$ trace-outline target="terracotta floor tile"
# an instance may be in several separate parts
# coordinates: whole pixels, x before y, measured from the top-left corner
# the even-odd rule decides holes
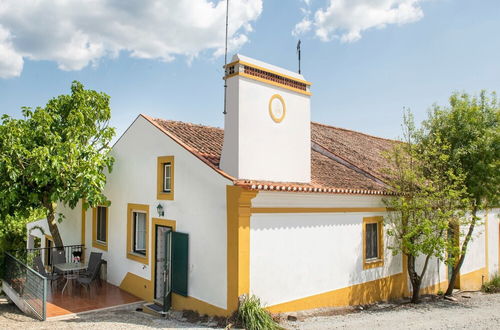
[[[88,311],[141,301],[141,299],[132,295],[109,283],[102,282],[101,287],[97,284],[92,286],[89,291],[75,283],[70,283],[63,293],[61,293],[64,283],[57,285],[49,286],[47,301],[47,318]]]

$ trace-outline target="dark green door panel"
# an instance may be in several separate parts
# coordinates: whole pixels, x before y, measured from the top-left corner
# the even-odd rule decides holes
[[[188,280],[189,258],[188,260],[189,252],[189,235],[185,233],[176,232],[172,232],[172,292],[176,293],[183,296],[188,296]]]

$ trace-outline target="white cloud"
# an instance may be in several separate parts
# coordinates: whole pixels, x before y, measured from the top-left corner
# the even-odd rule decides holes
[[[23,64],[23,60],[22,56],[18,55],[13,48],[11,40],[10,33],[0,25],[0,77],[6,77],[4,78],[19,76],[22,70]]]
[[[298,23],[292,33],[305,33],[313,28],[315,35],[323,41],[327,41],[338,38],[343,42],[353,42],[359,40],[362,36],[363,31],[373,28],[383,28],[389,24],[396,24],[401,25],[414,22],[420,20],[423,16],[423,12],[419,4],[425,0],[329,0],[328,7],[316,10],[313,20],[307,13],[302,21]]]
[[[0,78],[18,76],[22,73],[23,59],[55,61],[61,70],[79,70],[90,64],[97,64],[99,59],[106,56],[115,57],[124,51],[132,57],[170,61],[179,56],[185,56],[188,61],[196,57],[202,52],[207,50],[215,56],[223,54],[225,27],[226,0],[48,0],[1,0],[0,8]],[[248,34],[253,30],[251,25],[262,13],[262,0],[230,0],[229,48],[234,51],[248,41]]]
[[[292,32],[292,35],[297,37],[311,30],[312,26],[312,21],[307,17],[308,16],[304,17],[302,21],[297,24]]]

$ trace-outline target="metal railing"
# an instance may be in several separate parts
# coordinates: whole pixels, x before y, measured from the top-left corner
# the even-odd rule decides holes
[[[41,320],[46,320],[47,279],[46,278],[18,259],[6,251],[4,262],[5,262],[4,281],[14,290],[25,305],[29,307],[35,316]]]
[[[65,262],[84,261],[85,249],[84,245],[67,245],[69,246],[56,247],[36,248],[16,250],[5,253],[4,266],[5,264],[4,279],[17,294],[23,306],[28,306],[33,315],[41,320],[46,320],[47,284],[47,278],[34,270],[34,261],[36,257],[40,256],[47,271],[53,271],[54,259],[52,256],[58,251],[64,250]]]
[[[41,256],[44,265],[46,266],[47,270],[51,271],[54,264],[53,256],[56,251],[64,250],[66,262],[76,262],[75,258],[82,262],[84,261],[85,249],[84,245],[66,245],[68,246],[56,247],[34,248],[17,250],[12,252],[13,255],[20,260],[26,263],[28,266],[33,267],[33,261],[36,256]]]

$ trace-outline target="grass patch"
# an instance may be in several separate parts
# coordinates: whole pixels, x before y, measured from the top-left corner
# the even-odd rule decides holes
[[[249,296],[245,296],[242,300],[239,306],[238,311],[238,317],[245,329],[250,330],[268,330],[281,329],[278,325],[273,319],[270,313],[262,307],[261,302],[259,298],[253,295]]]
[[[487,282],[482,285],[481,290],[482,291],[486,293],[500,293],[500,275],[497,273]]]

